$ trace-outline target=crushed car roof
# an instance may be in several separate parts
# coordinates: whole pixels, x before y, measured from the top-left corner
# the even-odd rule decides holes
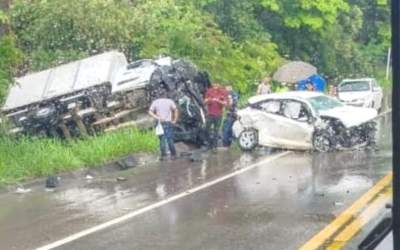
[[[289,92],[277,93],[262,95],[254,96],[250,98],[248,102],[252,104],[269,99],[283,99],[288,98],[305,99],[318,96],[322,96],[323,94],[318,92],[304,91],[291,91]]]
[[[127,61],[123,53],[115,51],[112,51],[94,56],[38,72],[34,73],[15,79],[15,83],[11,88],[7,97],[5,104],[2,109],[5,111],[17,108],[47,100],[60,96],[109,82],[114,76],[116,69],[127,65]]]

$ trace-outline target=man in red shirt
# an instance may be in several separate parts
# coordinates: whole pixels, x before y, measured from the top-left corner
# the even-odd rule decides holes
[[[225,88],[223,88],[219,83],[213,83],[207,91],[205,95],[205,99],[204,101],[207,107],[207,111],[208,111],[207,115],[206,130],[208,134],[208,145],[210,149],[217,147],[218,143],[218,137],[219,127],[220,127],[223,114],[224,107],[228,106],[228,94]]]

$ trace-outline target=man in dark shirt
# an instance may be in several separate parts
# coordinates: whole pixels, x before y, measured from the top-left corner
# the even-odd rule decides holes
[[[214,83],[207,91],[205,97],[205,105],[206,103],[208,113],[207,114],[206,130],[208,134],[208,145],[210,149],[216,148],[218,144],[218,134],[221,123],[224,107],[228,105],[228,95],[226,90],[218,83]]]

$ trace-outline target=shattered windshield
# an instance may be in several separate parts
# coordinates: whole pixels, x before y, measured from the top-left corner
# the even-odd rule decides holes
[[[368,81],[359,81],[357,82],[350,82],[344,83],[340,85],[339,90],[341,92],[361,91],[366,91],[370,90],[370,86]]]
[[[308,100],[313,108],[318,112],[321,111],[323,111],[335,108],[344,106],[343,104],[339,102],[334,99],[324,96],[318,96],[316,97],[308,98]]]

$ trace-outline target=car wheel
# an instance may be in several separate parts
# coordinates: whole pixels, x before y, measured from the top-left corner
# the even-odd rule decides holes
[[[253,129],[244,129],[239,135],[238,139],[239,147],[244,151],[250,151],[254,149],[258,144],[258,135],[257,130]]]
[[[319,131],[315,133],[313,139],[313,146],[316,151],[321,152],[328,152],[332,150],[333,149],[333,145],[331,137],[328,132],[323,131]]]

